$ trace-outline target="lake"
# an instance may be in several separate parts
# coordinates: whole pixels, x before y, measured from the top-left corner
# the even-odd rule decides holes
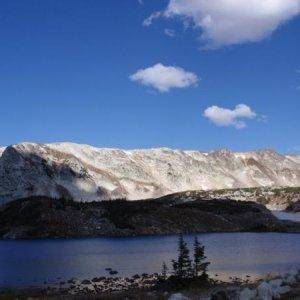
[[[108,275],[105,269],[109,267],[118,271],[120,276],[127,276],[136,274],[160,272],[162,261],[169,262],[176,257],[177,243],[178,236],[151,236],[149,237],[114,238],[57,239],[6,241],[0,241],[0,286],[17,286],[42,285],[44,281],[55,282],[76,277],[80,279]],[[300,268],[300,234],[272,233],[214,233],[212,234],[201,234],[197,235],[199,239],[206,247],[206,254],[211,264],[209,269],[212,276],[219,274],[218,278],[227,279],[231,276],[245,277],[247,275],[251,275],[253,279],[272,273],[284,272],[296,268]],[[193,236],[189,235],[184,237],[192,247]]]

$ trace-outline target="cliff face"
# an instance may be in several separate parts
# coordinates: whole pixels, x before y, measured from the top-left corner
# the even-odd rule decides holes
[[[101,236],[124,236],[191,233],[218,232],[260,231],[273,232],[300,232],[300,223],[295,223],[288,221],[281,221],[276,218],[262,205],[252,202],[225,200],[204,200],[199,198],[191,202],[186,202],[184,193],[181,201],[171,195],[164,199],[132,201],[117,200],[85,203],[62,199],[53,199],[45,197],[36,197],[17,200],[6,204],[0,207],[0,238],[12,239],[27,238],[66,237]]]
[[[57,198],[71,198],[77,201],[98,201],[107,199],[124,198],[131,200],[159,197],[171,193],[189,190],[209,190],[218,189],[254,187],[300,186],[300,156],[284,156],[270,150],[241,153],[234,153],[227,150],[221,150],[207,153],[196,151],[184,151],[161,148],[157,149],[139,150],[102,149],[89,146],[67,143],[43,144],[24,143],[0,149],[0,204],[19,198],[39,195]]]

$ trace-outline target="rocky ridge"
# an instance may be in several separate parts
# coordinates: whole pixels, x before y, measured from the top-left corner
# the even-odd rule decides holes
[[[271,150],[265,150],[242,153],[234,153],[228,150],[221,150],[209,152],[173,150],[166,148],[139,150],[129,150],[97,148],[91,146],[68,143],[40,144],[32,143],[22,143],[0,149],[0,203],[4,203],[15,199],[34,196],[46,196],[56,198],[67,198],[79,201],[98,201],[110,199],[123,198],[133,200],[160,197],[167,194],[189,190],[204,190],[229,189],[253,187],[300,187],[300,156],[285,156]]]

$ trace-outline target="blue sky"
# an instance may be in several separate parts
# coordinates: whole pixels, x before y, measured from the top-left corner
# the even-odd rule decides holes
[[[90,144],[101,147],[143,148],[164,146],[174,148],[208,150],[225,147],[238,152],[260,148],[273,148],[281,152],[300,153],[300,72],[300,22],[299,11],[294,7],[283,16],[284,24],[275,25],[278,19],[253,21],[256,27],[248,20],[236,27],[246,31],[249,25],[252,36],[247,33],[233,40],[234,32],[224,31],[221,41],[214,29],[198,26],[197,22],[207,13],[201,7],[196,19],[189,16],[188,10],[184,10],[180,16],[171,16],[164,14],[170,1],[150,1],[120,0],[100,1],[83,0],[63,1],[14,0],[0,2],[1,71],[0,92],[1,105],[0,132],[0,144],[5,145],[26,141],[44,142],[67,141]],[[138,71],[153,67],[159,63],[166,67],[179,68],[183,72],[193,73],[198,80],[183,88],[170,87],[168,91],[160,91],[152,84],[145,85],[140,81],[129,78]],[[207,108],[216,106],[221,109],[230,109],[232,113],[237,104],[245,104],[256,116],[241,118],[246,127],[238,129],[234,122],[217,124],[203,114]],[[155,11],[161,12],[161,16],[153,19],[149,26],[144,26],[143,21]],[[173,36],[165,35],[165,29],[169,29]],[[261,35],[264,30],[274,32]],[[286,0],[294,3],[299,4],[298,0]]]

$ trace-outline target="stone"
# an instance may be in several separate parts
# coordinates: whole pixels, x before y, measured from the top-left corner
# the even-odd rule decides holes
[[[79,284],[80,284],[80,283],[79,279],[75,278],[72,278],[66,282],[70,283],[68,284],[76,284],[74,285]]]
[[[292,285],[296,283],[296,280],[294,275],[289,275],[284,279],[284,283],[288,285]]]
[[[271,280],[268,282],[271,287],[273,288],[277,288],[279,287],[283,284],[283,280],[281,279],[275,279]]]
[[[102,279],[97,277],[95,277],[90,281],[98,283],[102,281]]]
[[[257,288],[257,299],[260,300],[272,300],[273,298],[273,292],[272,288],[267,282],[263,281]]]
[[[211,300],[239,300],[239,292],[238,288],[234,287],[229,287],[226,289],[221,289],[213,292],[211,296]]]
[[[81,284],[86,285],[91,284],[91,281],[86,279],[82,281]]]
[[[95,291],[95,286],[92,284],[88,285],[87,284],[86,289],[88,289],[90,291]]]
[[[240,293],[239,296],[239,300],[252,300],[256,299],[257,293],[257,292],[258,291],[254,290],[248,288],[244,288]]]
[[[188,300],[189,298],[180,293],[175,293],[177,294],[173,294],[167,299],[170,300]]]
[[[290,292],[291,288],[292,287],[286,286],[280,286],[278,287],[273,289],[273,297],[276,299],[280,299],[281,295],[285,294],[289,292]]]
[[[293,269],[289,271],[289,275],[291,275],[295,276],[299,274],[299,271],[297,269]]]

